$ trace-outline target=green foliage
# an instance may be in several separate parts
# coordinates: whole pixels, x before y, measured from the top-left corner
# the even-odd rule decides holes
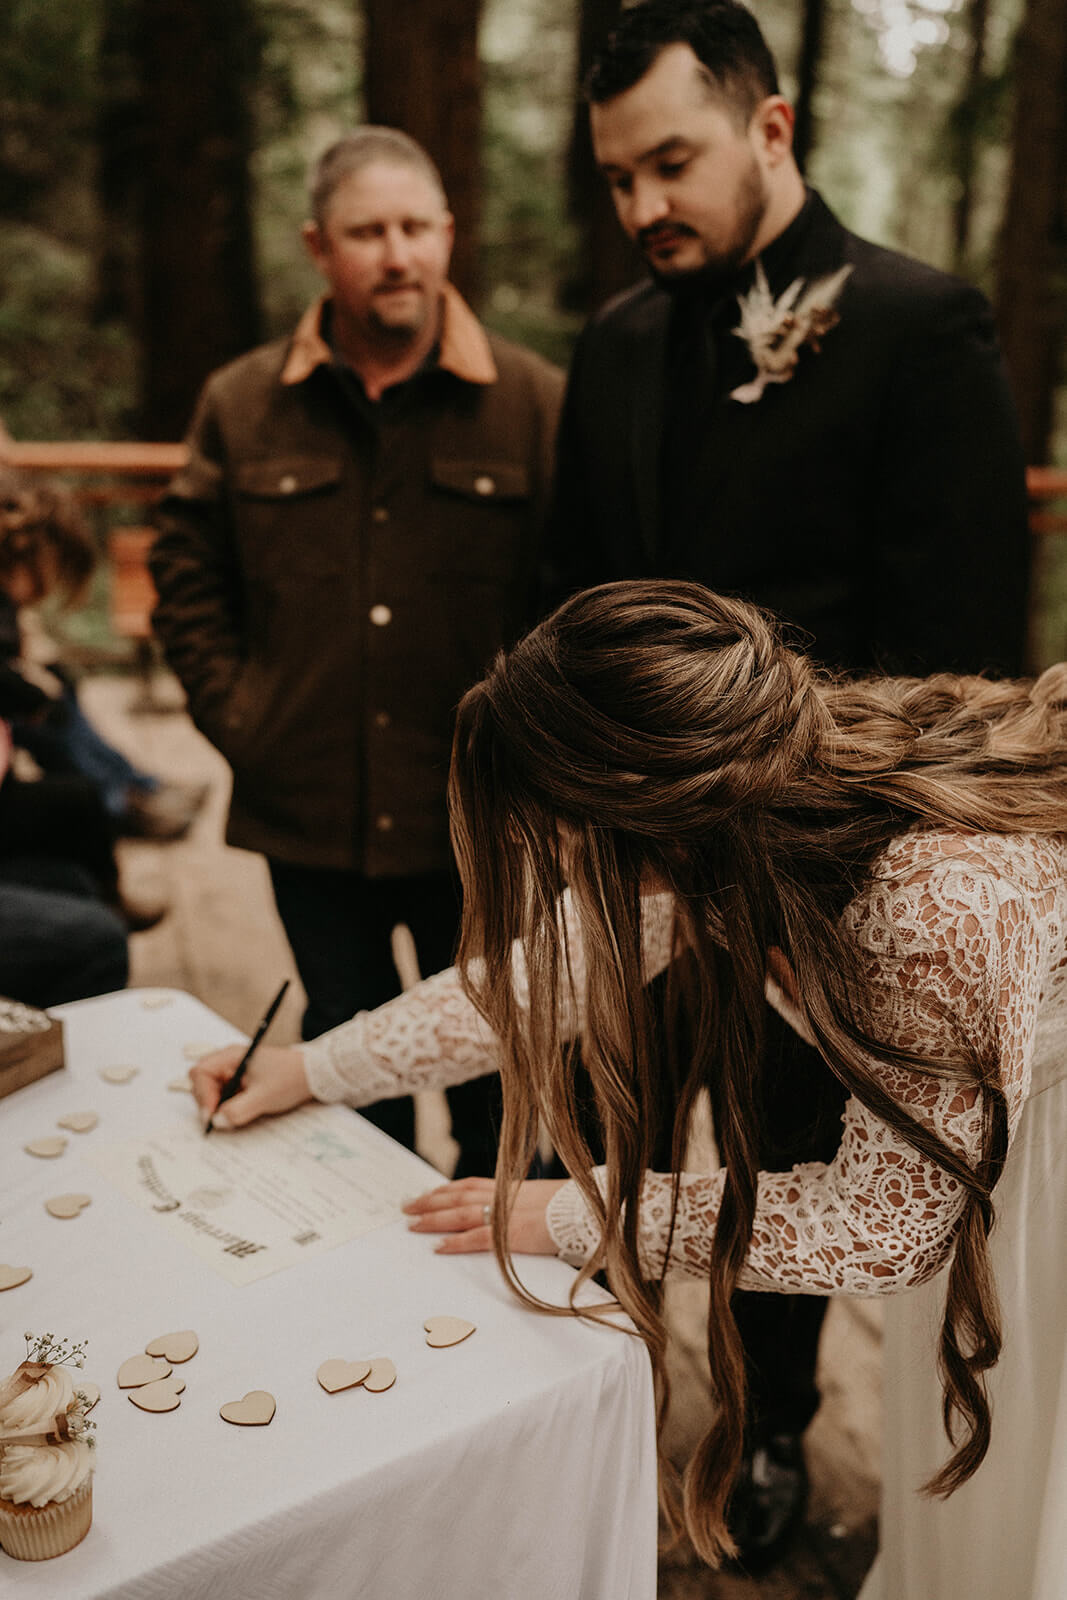
[[[482,50],[485,67],[485,138],[486,202],[482,236],[485,281],[490,287],[483,310],[487,323],[509,337],[529,345],[561,364],[567,363],[579,320],[558,310],[558,287],[573,269],[577,244],[576,231],[566,212],[564,165],[573,112],[576,68],[575,8],[571,0],[530,0],[522,7],[505,0],[489,0],[484,16]]]
[[[0,325],[0,416],[11,433],[26,438],[121,437],[129,433],[135,353],[127,330],[92,326],[92,301],[98,224],[93,197],[93,132],[97,106],[96,52],[101,20],[100,0],[9,0],[0,40]]]
[[[11,434],[28,439],[119,438],[130,436],[135,353],[129,331],[118,326],[94,327],[91,318],[92,259],[87,249],[63,242],[28,224],[8,224],[0,233],[0,415]]]
[[[98,0],[67,0],[60,6],[52,0],[8,0],[0,36],[0,216],[30,220],[47,218],[50,230],[65,238],[83,221],[84,208],[69,209],[70,195],[88,179],[92,148],[86,136],[91,132],[95,103],[95,56],[98,21]],[[69,202],[56,208],[53,203],[57,191]]]

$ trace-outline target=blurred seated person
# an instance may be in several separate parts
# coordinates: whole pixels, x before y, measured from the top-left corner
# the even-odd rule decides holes
[[[183,838],[207,796],[208,786],[173,783],[142,771],[100,735],[81,709],[74,682],[57,659],[58,649],[28,609],[56,595],[66,604],[77,604],[96,563],[95,547],[67,499],[46,485],[32,483],[8,469],[0,469],[0,694],[3,698],[0,714],[10,718],[15,747],[27,751],[44,773],[80,775],[96,786],[115,833],[164,841]]]
[[[29,783],[13,771],[14,738],[10,722],[47,717],[58,695],[53,679],[22,663],[20,656],[0,654],[0,838],[0,883],[99,900],[132,932],[152,927],[165,913],[165,904],[134,900],[120,888],[112,827],[99,789],[91,780],[74,772],[45,772]],[[95,560],[92,544],[68,503],[53,491],[18,484],[7,477],[0,487],[0,601],[14,627],[13,643],[17,649],[17,609],[55,592],[74,599],[83,587]],[[11,998],[31,1000],[29,994],[11,994]]]

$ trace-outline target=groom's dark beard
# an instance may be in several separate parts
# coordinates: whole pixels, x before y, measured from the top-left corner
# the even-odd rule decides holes
[[[670,294],[680,297],[685,296],[713,301],[732,289],[735,280],[745,261],[747,249],[742,249],[721,260],[706,263],[701,267],[683,274],[667,274],[659,272],[646,258],[646,264],[656,284]]]
[[[754,158],[739,179],[732,198],[734,213],[734,241],[732,247],[718,257],[687,273],[666,274],[658,271],[647,255],[648,244],[659,233],[668,232],[699,239],[698,231],[681,221],[657,222],[638,232],[636,241],[645,254],[647,264],[655,282],[669,293],[691,295],[713,300],[732,289],[734,279],[750,258],[768,207],[768,194]]]

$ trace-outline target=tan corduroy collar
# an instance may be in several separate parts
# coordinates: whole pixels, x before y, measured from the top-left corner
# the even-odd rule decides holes
[[[498,374],[485,331],[458,291],[446,282],[443,292],[441,333],[437,365],[469,383],[488,385],[497,382]],[[307,309],[296,328],[281,376],[284,385],[294,385],[305,381],[318,366],[331,363],[335,356],[321,334],[322,313],[328,297],[323,296]]]

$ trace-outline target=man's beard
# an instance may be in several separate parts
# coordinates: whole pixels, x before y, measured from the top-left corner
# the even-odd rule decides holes
[[[759,167],[754,159],[738,182],[734,197],[735,224],[732,239],[727,248],[708,258],[700,266],[681,272],[660,271],[646,255],[646,263],[657,285],[668,292],[700,295],[713,298],[730,284],[739,270],[748,260],[767,209],[767,195]],[[684,224],[674,224],[678,229],[698,238],[697,231]]]
[[[401,349],[416,342],[424,330],[428,318],[424,315],[416,321],[393,323],[372,315],[368,320],[368,326],[377,342],[384,346],[391,346]]]
[[[407,345],[416,342],[423,331],[430,316],[430,309],[424,299],[420,299],[412,315],[405,320],[393,321],[383,316],[372,300],[367,320],[375,338],[382,344],[402,349]],[[396,288],[416,289],[421,286],[404,284]]]

